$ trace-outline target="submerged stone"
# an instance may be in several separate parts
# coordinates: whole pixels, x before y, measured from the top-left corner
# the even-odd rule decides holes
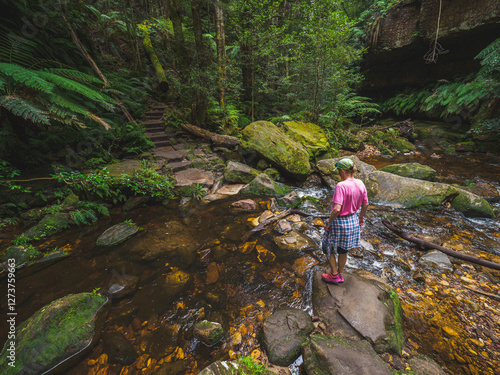
[[[139,228],[134,224],[127,222],[122,222],[124,223],[117,224],[107,229],[97,240],[96,244],[99,246],[112,246],[124,241],[138,232]]]
[[[427,269],[434,270],[437,272],[442,272],[442,270],[452,270],[453,268],[452,264],[447,255],[439,251],[435,250],[436,251],[430,251],[422,256],[419,260],[419,264],[423,267]]]
[[[221,340],[224,334],[223,328],[220,323],[207,321],[208,320],[204,320],[197,323],[194,327],[194,336],[207,345],[211,346],[215,344]]]
[[[43,373],[55,367],[89,347],[94,337],[97,313],[108,299],[103,296],[92,293],[81,293],[74,295],[69,295],[54,301],[42,308],[21,324],[17,329],[15,344],[15,367],[11,367],[6,363],[10,362],[7,344],[0,355],[0,366],[3,370],[2,375],[12,375],[16,374],[35,375]]]
[[[137,359],[138,355],[133,345],[122,333],[118,332],[111,332],[103,335],[103,347],[104,353],[108,354],[108,361],[111,363],[118,363],[124,365],[130,365]]]

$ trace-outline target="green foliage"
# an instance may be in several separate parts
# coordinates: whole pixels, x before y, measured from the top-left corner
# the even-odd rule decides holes
[[[262,375],[267,373],[268,372],[266,368],[262,365],[255,362],[255,361],[252,357],[248,356],[244,356],[237,359],[241,362],[242,362],[246,369],[246,370],[250,371],[249,373],[245,372],[242,374],[247,375]]]
[[[78,209],[71,212],[71,217],[75,223],[79,226],[86,225],[90,225],[98,220],[98,214],[105,216],[109,216],[109,212],[107,208],[103,205],[95,202],[79,201],[76,207]]]
[[[0,160],[0,188],[6,188],[12,192],[31,192],[25,189],[21,186],[17,184],[13,181],[14,178],[20,175],[20,171],[14,168],[11,164],[4,160]]]
[[[68,172],[61,171],[52,176],[58,181],[71,184],[74,192],[83,199],[88,200],[97,199],[116,204],[116,203],[125,201],[127,192],[136,195],[147,195],[161,199],[165,199],[173,197],[173,183],[170,178],[159,174],[154,168],[145,161],[141,161],[141,168],[135,171],[130,175],[124,174],[120,176],[115,176],[110,174],[106,167],[87,174],[84,174],[78,171]]]
[[[10,225],[14,225],[18,223],[19,219],[20,218],[15,217],[11,217],[11,218],[0,219],[0,229]]]

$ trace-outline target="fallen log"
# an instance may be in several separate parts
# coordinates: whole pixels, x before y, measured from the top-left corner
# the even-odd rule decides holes
[[[460,259],[492,269],[500,270],[500,264],[495,262],[488,261],[480,258],[469,255],[464,254],[439,245],[430,242],[416,237],[406,232],[402,229],[386,219],[382,219],[382,223],[389,229],[400,237],[408,241],[415,243],[419,249],[422,251],[430,249],[435,249],[453,257]]]
[[[183,124],[182,128],[189,133],[197,137],[199,137],[209,141],[215,146],[220,147],[224,147],[233,148],[242,144],[239,139],[235,137],[227,135],[222,135],[214,133],[191,124]]]

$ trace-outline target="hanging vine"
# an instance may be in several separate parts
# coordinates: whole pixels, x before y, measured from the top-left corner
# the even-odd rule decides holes
[[[431,46],[428,52],[423,57],[426,64],[436,63],[439,55],[445,54],[450,51],[444,49],[438,42],[440,23],[442,8],[442,0],[439,0],[439,9],[437,25],[436,30],[436,34],[435,38],[433,42],[431,42]]]

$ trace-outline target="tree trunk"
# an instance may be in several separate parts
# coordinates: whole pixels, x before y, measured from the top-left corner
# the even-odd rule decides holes
[[[181,10],[179,5],[178,0],[167,0],[170,18],[171,19],[174,32],[175,48],[177,58],[178,57],[182,67],[186,67],[187,63],[187,54],[186,54],[184,38],[182,27],[182,19]]]
[[[227,147],[231,148],[242,145],[238,138],[227,135],[223,135],[217,134],[190,124],[183,124],[182,127],[183,129],[191,134],[204,139],[208,140],[212,142],[214,146],[223,147]]]
[[[223,10],[221,6],[220,0],[215,0],[215,10],[216,32],[217,51],[218,67],[218,83],[219,103],[222,110],[225,106],[225,98],[226,76],[226,51],[225,40],[224,19]]]
[[[75,44],[79,50],[86,59],[94,71],[100,78],[104,82],[105,86],[110,86],[110,83],[101,71],[87,51],[79,39],[63,12],[62,17],[64,22],[70,33],[72,39]],[[136,124],[135,121],[126,108],[125,108],[116,94],[110,94],[116,101],[118,105],[129,122]]]
[[[471,262],[486,267],[497,270],[500,270],[500,264],[482,259],[472,256],[464,254],[415,237],[412,235],[405,232],[400,228],[388,220],[386,219],[382,219],[382,223],[389,229],[402,238],[416,244],[420,250],[435,249],[453,257]]]
[[[196,49],[195,66],[198,66],[202,71],[202,67],[209,57],[206,51],[205,45],[203,42],[203,35],[202,22],[199,10],[201,0],[192,0],[191,5],[193,24],[193,29]],[[194,101],[192,107],[192,113],[191,117],[194,124],[201,126],[205,123],[208,104],[208,100],[202,89],[197,88],[196,90]]]
[[[157,56],[152,44],[149,32],[149,26],[143,22],[140,26],[143,36],[143,44],[145,49],[149,56],[159,82],[160,90],[164,92],[167,92],[169,88],[169,84],[162,66]]]

